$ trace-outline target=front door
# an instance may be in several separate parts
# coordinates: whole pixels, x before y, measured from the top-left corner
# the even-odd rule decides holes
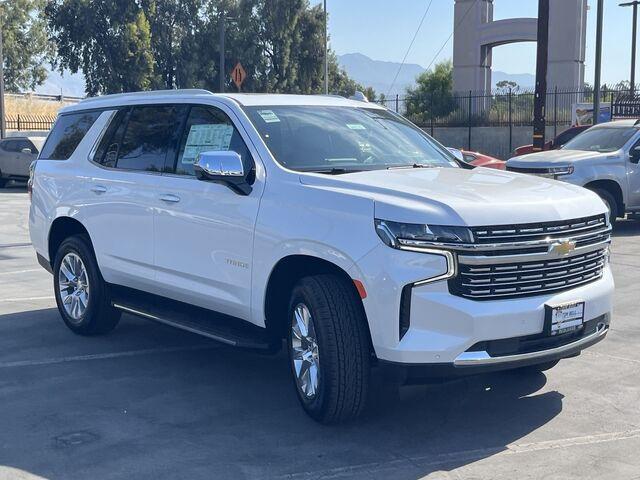
[[[629,157],[626,161],[627,167],[627,183],[628,193],[626,201],[626,205],[627,209],[640,209],[640,164],[632,162]],[[633,151],[636,147],[640,147],[640,140],[633,145],[630,151]]]
[[[166,170],[172,172],[159,177],[156,204],[155,231],[156,252],[155,259],[157,288],[166,296],[248,320],[250,312],[252,257],[254,228],[258,212],[264,177],[260,165],[255,163],[246,138],[234,124],[229,116],[234,114],[212,106],[191,106],[175,156],[169,159]],[[197,180],[194,175],[193,165],[199,151],[234,150],[243,158],[246,172],[258,166],[252,192],[248,195],[242,195],[221,184]]]

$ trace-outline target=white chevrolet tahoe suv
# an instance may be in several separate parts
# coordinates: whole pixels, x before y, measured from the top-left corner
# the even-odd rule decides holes
[[[379,106],[330,96],[256,95],[214,95],[207,91],[187,90],[116,95],[89,99],[62,110],[31,173],[30,233],[40,264],[53,273],[56,301],[63,320],[72,331],[85,335],[105,333],[115,328],[123,311],[240,347],[274,352],[286,342],[293,381],[301,405],[312,418],[327,423],[354,418],[364,407],[372,366],[394,369],[407,382],[519,367],[541,372],[603,339],[609,329],[614,285],[609,265],[610,226],[605,205],[594,193],[579,187],[520,174],[484,169],[466,169],[442,146],[401,117]]]

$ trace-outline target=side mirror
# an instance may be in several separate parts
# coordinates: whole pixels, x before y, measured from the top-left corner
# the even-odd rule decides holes
[[[457,160],[464,162],[464,157],[462,151],[458,149],[450,147],[447,147],[447,148],[453,155]]]
[[[631,162],[636,164],[640,163],[640,145],[639,145],[632,148],[629,154],[630,160]]]
[[[253,190],[247,179],[248,175],[245,171],[244,165],[239,154],[233,151],[207,151],[199,154],[194,165],[194,169],[196,176],[199,180],[225,184],[233,190],[240,194],[247,195]]]

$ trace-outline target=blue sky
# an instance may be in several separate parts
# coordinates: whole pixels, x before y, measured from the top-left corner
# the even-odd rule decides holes
[[[327,0],[329,15],[329,30],[331,38],[331,47],[339,54],[359,52],[377,60],[401,61],[430,0]],[[604,83],[615,83],[629,78],[631,35],[631,8],[618,7],[618,0],[604,0],[603,58],[602,77]],[[407,63],[416,63],[426,67],[453,29],[453,0],[433,0],[432,5],[407,59]],[[493,68],[510,73],[535,73],[535,43],[525,43],[502,46],[493,50]],[[514,17],[537,17],[537,0],[494,0],[494,15],[496,19]],[[586,60],[586,81],[593,83],[595,51],[596,0],[589,0],[588,25]],[[438,60],[452,58],[452,40],[439,55]],[[318,4],[323,0],[311,0],[311,4]]]

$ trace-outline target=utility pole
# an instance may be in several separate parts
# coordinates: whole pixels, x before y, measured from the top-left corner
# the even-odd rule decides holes
[[[637,25],[637,8],[639,3],[640,5],[640,0],[633,0],[635,1],[625,2],[618,5],[624,7],[633,6],[632,23],[632,35],[631,58],[630,88],[630,92],[632,96],[634,95],[635,85],[635,73],[636,51]]]
[[[329,90],[328,83],[329,85],[328,76],[328,33],[327,10],[327,2],[328,1],[324,0],[324,49],[325,53],[324,58],[324,92],[326,96]]]
[[[533,136],[533,151],[543,151],[545,142],[546,118],[545,116],[546,102],[547,76],[549,15],[549,0],[538,0],[537,42],[536,77],[534,103]]]
[[[224,93],[225,89],[225,17],[224,8],[221,4],[219,18],[219,62],[220,66],[219,68],[220,72],[219,79],[219,89],[220,93]]]
[[[598,0],[597,5],[596,43],[595,73],[594,84],[593,111],[593,125],[597,125],[600,109],[600,97],[601,75],[602,38],[603,22],[603,0]]]
[[[0,22],[0,139],[5,138],[6,134],[5,114],[4,91],[4,77],[3,64],[4,60],[3,53],[3,43],[2,28],[3,26]]]

